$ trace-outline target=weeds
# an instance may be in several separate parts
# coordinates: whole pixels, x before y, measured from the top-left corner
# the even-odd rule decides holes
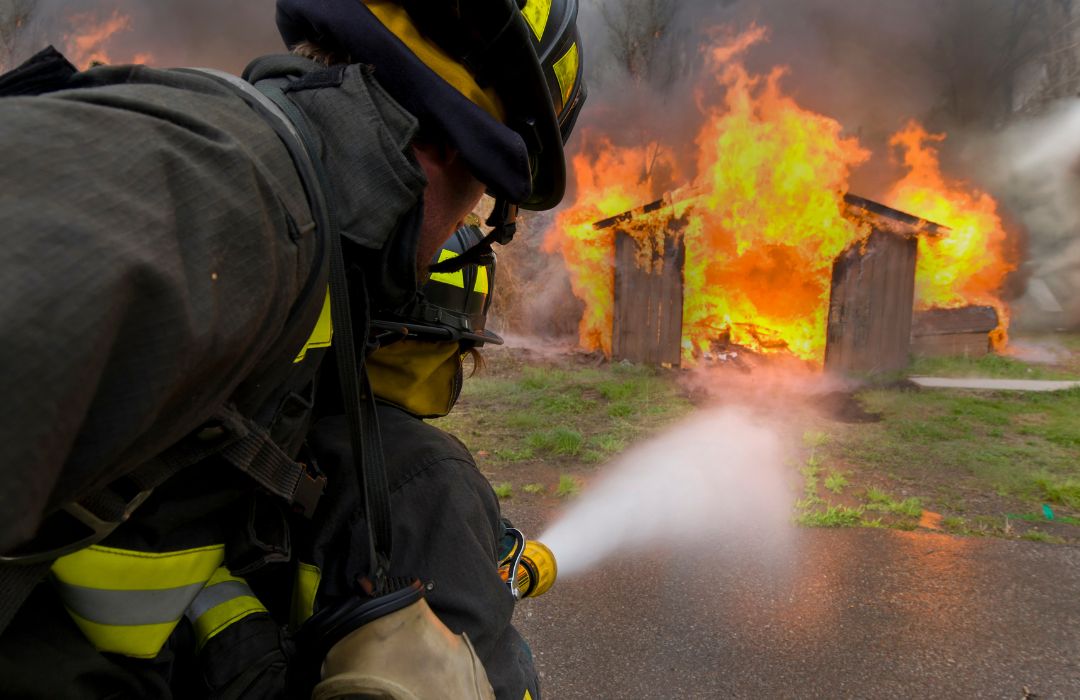
[[[536,495],[543,494],[546,489],[542,484],[538,483],[530,483],[522,487],[523,492],[530,495]]]
[[[862,520],[863,508],[849,508],[845,506],[830,506],[824,511],[805,512],[798,516],[797,521],[800,525],[811,527],[831,528],[848,527],[854,527],[864,524]]]
[[[555,495],[560,498],[568,498],[576,495],[580,490],[580,485],[577,479],[570,475],[562,474],[559,479],[559,482],[556,488]]]
[[[825,488],[833,493],[840,495],[849,484],[848,480],[842,473],[836,472],[831,472],[826,477],[824,484]]]
[[[551,430],[533,432],[526,439],[526,443],[529,448],[537,452],[544,452],[557,455],[575,456],[580,452],[584,441],[582,434],[575,430],[564,427],[558,427]]]
[[[513,495],[513,486],[508,482],[504,482],[492,486],[496,496],[501,500],[511,499]]]

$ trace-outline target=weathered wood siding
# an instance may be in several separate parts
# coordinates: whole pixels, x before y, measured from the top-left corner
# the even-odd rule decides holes
[[[614,359],[653,365],[679,366],[681,355],[683,298],[683,266],[685,254],[679,223],[669,221],[662,255],[654,252],[652,265],[638,266],[639,247],[635,238],[621,230],[615,230],[614,319],[613,323],[612,352]]]
[[[924,357],[949,356],[980,357],[988,353],[991,345],[989,335],[998,325],[997,311],[991,306],[970,306],[954,309],[932,309],[914,313],[911,342],[911,353]]]
[[[826,371],[842,373],[870,373],[900,370],[908,365],[913,311],[915,271],[918,240],[913,236],[905,236],[874,229],[864,246],[857,244],[840,255],[834,263],[828,321],[825,366]]]

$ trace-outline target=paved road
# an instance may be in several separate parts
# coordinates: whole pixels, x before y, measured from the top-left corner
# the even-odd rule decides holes
[[[1080,548],[1033,543],[878,530],[795,530],[781,565],[765,565],[756,548],[732,552],[709,547],[696,555],[655,553],[626,558],[576,579],[561,580],[546,596],[519,604],[517,623],[536,651],[545,700],[629,698],[1025,698],[1080,698]],[[539,515],[509,507],[508,513],[536,533]]]

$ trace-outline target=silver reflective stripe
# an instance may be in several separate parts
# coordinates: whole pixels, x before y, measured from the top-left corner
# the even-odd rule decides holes
[[[125,626],[157,624],[176,622],[203,588],[204,583],[195,583],[175,588],[156,590],[110,590],[91,588],[66,583],[54,578],[62,600],[71,611],[86,620],[100,624]]]
[[[254,593],[245,583],[238,581],[226,581],[204,588],[190,605],[186,613],[187,617],[194,622],[209,610],[230,600],[244,596],[254,597]]]

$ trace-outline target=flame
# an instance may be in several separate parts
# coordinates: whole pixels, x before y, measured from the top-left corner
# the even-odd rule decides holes
[[[801,358],[819,362],[823,359],[831,268],[834,257],[866,233],[859,225],[845,218],[843,198],[851,169],[869,157],[855,139],[843,137],[840,123],[802,108],[781,90],[782,68],[763,76],[751,75],[736,58],[766,37],[766,30],[754,25],[746,32],[714,47],[708,54],[725,96],[718,106],[705,109],[705,123],[698,135],[698,197],[653,215],[686,219],[683,330],[684,359],[690,363],[720,337],[761,352],[785,350]],[[558,216],[546,249],[561,249],[570,270],[574,292],[586,305],[579,338],[583,346],[611,353],[613,229],[595,231],[590,222],[626,211],[650,198],[641,175],[648,149],[618,147],[601,138],[596,156],[578,155],[573,161],[578,187],[575,205]],[[641,225],[626,232],[639,238]],[[699,102],[708,90],[699,90]]]
[[[111,15],[103,20],[93,13],[80,13],[71,15],[68,19],[69,25],[79,28],[77,32],[65,35],[65,55],[79,69],[84,70],[97,63],[112,63],[106,48],[113,36],[121,32],[129,31],[132,27],[131,17],[114,9]],[[139,53],[122,63],[149,63],[154,60],[150,53]]]
[[[953,308],[974,304],[994,306],[998,312],[999,326],[991,335],[995,348],[1004,349],[1008,341],[1009,309],[998,293],[1008,274],[1017,267],[1010,260],[1009,237],[998,214],[996,201],[990,196],[964,183],[946,179],[941,173],[938,150],[931,144],[944,141],[945,134],[929,134],[918,122],[912,121],[890,139],[890,146],[903,149],[907,175],[893,186],[886,199],[889,205],[950,228],[944,236],[920,239],[916,278],[916,308],[923,309],[935,307]]]
[[[614,228],[595,230],[593,222],[622,213],[651,198],[647,174],[656,161],[672,166],[670,155],[658,150],[657,144],[650,144],[643,147],[617,148],[605,137],[596,138],[594,146],[590,133],[582,134],[586,145],[572,160],[578,196],[574,206],[559,213],[553,227],[545,238],[543,251],[562,253],[571,272],[571,283],[574,294],[586,304],[579,326],[579,340],[583,348],[601,350],[610,357],[614,286]]]
[[[832,266],[839,253],[865,239],[870,227],[863,217],[849,215],[844,200],[852,170],[871,158],[855,137],[846,137],[839,122],[803,108],[781,88],[786,68],[779,67],[764,75],[751,74],[741,62],[742,55],[767,37],[767,30],[754,24],[740,35],[723,38],[706,52],[709,81],[699,86],[695,96],[705,122],[696,136],[696,185],[672,194],[658,211],[637,214],[615,227],[597,229],[591,224],[656,199],[648,172],[659,154],[674,152],[666,143],[622,147],[603,134],[585,133],[586,146],[572,159],[577,191],[575,204],[558,214],[545,242],[545,251],[560,251],[567,263],[574,293],[586,303],[578,337],[583,347],[611,354],[614,299],[614,238],[616,229],[634,237],[641,248],[636,264],[646,268],[670,231],[681,230],[684,251],[683,361],[688,364],[729,342],[762,353],[783,352],[818,365],[824,358]],[[909,173],[890,191],[889,205],[953,229],[947,235],[921,243],[918,270],[918,307],[994,304],[1003,322],[993,337],[999,346],[1006,342],[1007,308],[995,294],[1011,267],[1004,254],[1007,238],[992,198],[941,176],[936,149],[926,144],[941,139],[912,124],[892,138],[894,146],[904,146]],[[679,175],[674,157],[666,159],[664,171]]]

